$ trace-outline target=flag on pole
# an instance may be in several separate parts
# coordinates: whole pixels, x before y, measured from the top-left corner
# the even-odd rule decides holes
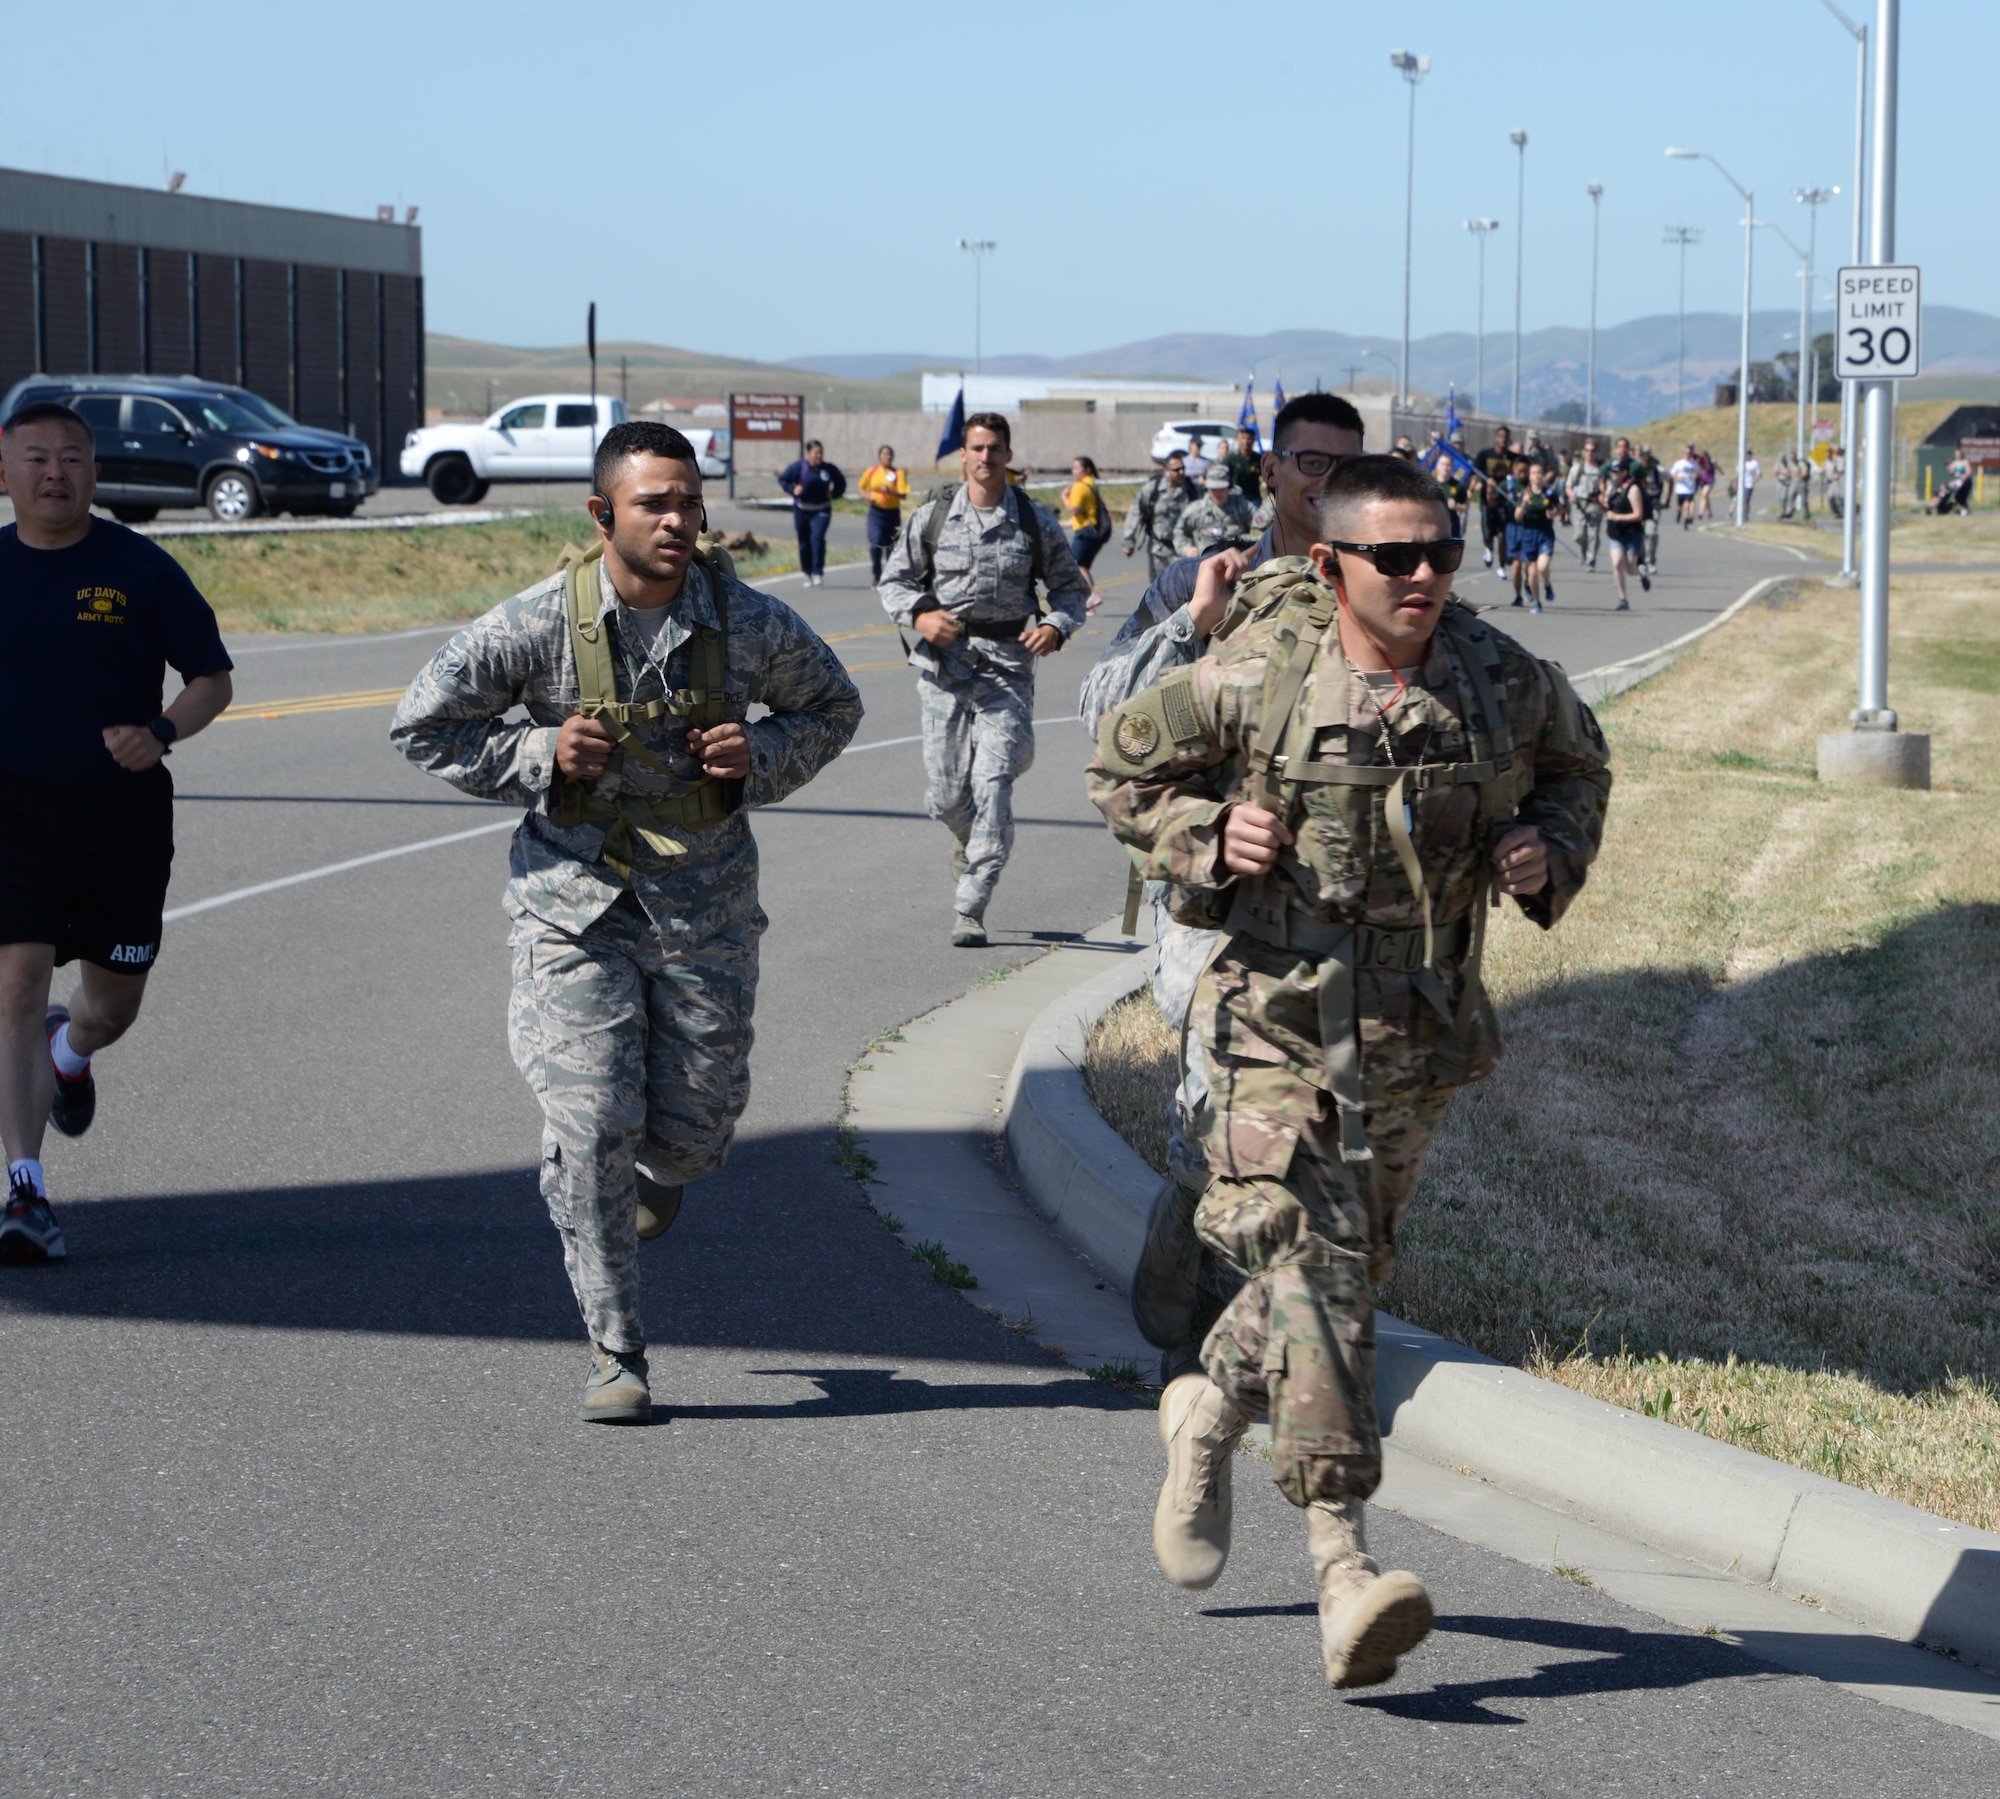
[[[1455,385],[1448,387],[1447,406],[1444,435],[1448,440],[1463,426],[1455,410]]]
[[[947,456],[963,449],[965,436],[965,401],[963,379],[953,403],[944,431],[937,448],[937,460],[941,462]]]
[[[1443,465],[1448,464],[1469,481],[1477,475],[1476,467],[1449,439],[1462,428],[1455,407],[1455,387],[1448,389],[1444,432],[1436,436],[1419,464],[1435,478],[1442,478]]]
[[[1273,399],[1274,417],[1274,431],[1277,412],[1281,411],[1286,403],[1281,377],[1274,378],[1274,395]]]
[[[1246,382],[1242,404],[1239,411],[1238,428],[1251,432],[1256,450],[1261,454],[1264,446],[1254,400],[1254,375]]]

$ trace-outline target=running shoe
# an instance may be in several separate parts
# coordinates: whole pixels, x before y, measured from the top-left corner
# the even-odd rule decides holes
[[[1642,591],[1650,593],[1652,584],[1650,574],[1642,568],[1640,572],[1640,580]]]
[[[1555,596],[1552,585],[1545,587],[1543,595],[1544,604],[1553,604],[1555,601]]]
[[[1621,597],[1613,610],[1630,610],[1629,599]]]
[[[1543,610],[1542,606],[1538,601],[1529,608],[1533,613],[1540,614]]]
[[[1490,548],[1486,548],[1483,553],[1485,566],[1489,568],[1493,567],[1493,553]]]
[[[1515,608],[1523,607],[1526,603],[1523,597],[1517,593],[1511,604]]]
[[[55,1069],[55,1090],[49,1118],[57,1130],[68,1137],[79,1137],[88,1129],[94,1118],[96,1096],[93,1074],[87,1069],[83,1076],[72,1078]],[[59,1027],[69,1020],[70,1015],[66,1007],[56,1006],[49,1009],[45,1017],[45,1032],[51,1043]]]
[[[4,1212],[0,1212],[0,1263],[31,1264],[66,1258],[67,1253],[63,1235],[46,1198],[38,1192],[24,1174],[12,1182]]]

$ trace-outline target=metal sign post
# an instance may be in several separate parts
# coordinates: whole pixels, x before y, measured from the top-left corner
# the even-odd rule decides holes
[[[1863,537],[1858,701],[1849,732],[1823,735],[1819,741],[1819,778],[1889,787],[1930,787],[1929,735],[1899,732],[1898,714],[1888,705],[1888,604],[1896,445],[1894,440],[1895,382],[1916,375],[1920,368],[1921,283],[1916,267],[1894,264],[1898,55],[1898,0],[1878,0],[1875,34],[1875,82],[1868,264],[1839,270],[1835,325],[1837,371],[1862,398],[1865,490],[1860,519]]]

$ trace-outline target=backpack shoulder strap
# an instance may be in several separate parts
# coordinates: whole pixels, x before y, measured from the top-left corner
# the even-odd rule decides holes
[[[1023,488],[1011,488],[1011,492],[1016,504],[1016,523],[1027,542],[1030,556],[1029,597],[1038,604],[1041,591],[1046,585],[1045,554],[1038,507]]]
[[[1293,621],[1293,634],[1285,656],[1266,679],[1262,712],[1249,757],[1250,769],[1260,785],[1260,804],[1283,817],[1289,807],[1283,784],[1285,757],[1281,754],[1297,704],[1323,637],[1337,614],[1338,598],[1334,590],[1316,582],[1317,591],[1303,609],[1294,607],[1285,609]]]
[[[717,626],[693,625],[694,640],[690,651],[690,721],[701,729],[711,729],[724,721],[726,690],[728,630],[728,576],[721,567],[698,551],[696,561],[703,566],[717,619]]]
[[[933,572],[936,551],[947,523],[953,502],[961,484],[953,482],[934,489],[927,502],[931,508],[921,536],[925,559],[925,573],[928,578]]]
[[[615,667],[611,643],[598,618],[600,597],[599,572],[603,550],[602,542],[574,555],[566,545],[561,566],[565,577],[566,614],[578,689],[579,712],[592,717],[606,704],[617,701]]]

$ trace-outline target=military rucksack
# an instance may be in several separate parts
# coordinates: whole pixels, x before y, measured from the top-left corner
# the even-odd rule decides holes
[[[963,483],[949,482],[934,489],[918,504],[932,506],[920,538],[924,554],[923,573],[927,587],[934,587],[935,557],[953,502]],[[1045,555],[1036,505],[1024,491],[1009,484],[1008,491],[1018,503],[1017,527],[1027,541],[1030,555],[1029,592],[1041,611],[1039,590],[1046,584]]]

